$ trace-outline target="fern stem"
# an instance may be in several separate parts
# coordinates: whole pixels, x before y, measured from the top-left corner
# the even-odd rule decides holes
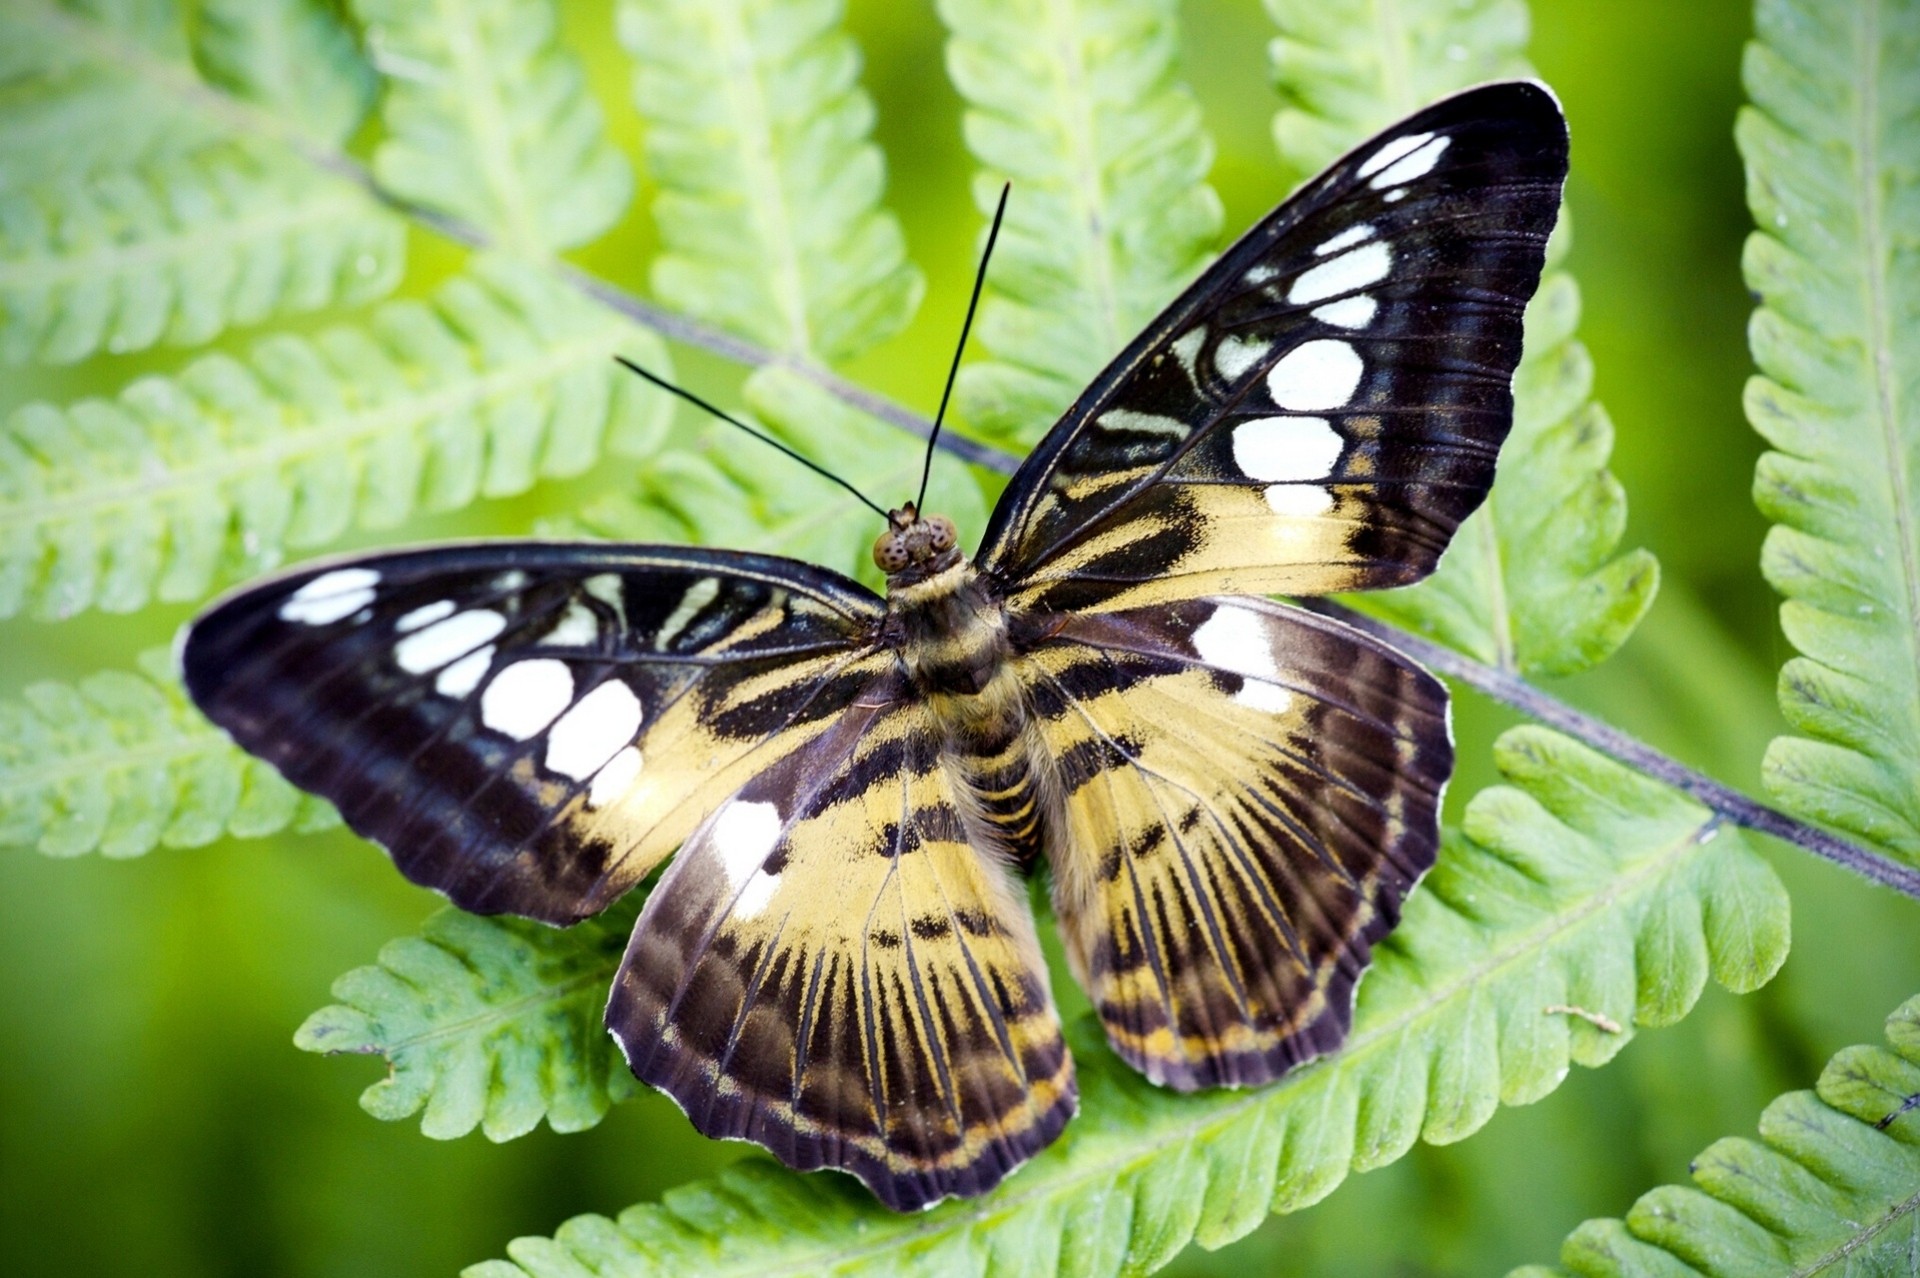
[[[1302,605],[1381,638],[1424,664],[1526,714],[1663,783],[1688,794],[1731,823],[1785,841],[1911,897],[1920,898],[1920,871],[1890,860],[1852,842],[1761,803],[1690,768],[1607,723],[1579,711],[1515,675],[1327,600],[1302,600]]]

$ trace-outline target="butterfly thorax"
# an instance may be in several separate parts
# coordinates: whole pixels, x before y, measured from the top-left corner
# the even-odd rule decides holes
[[[902,556],[882,557],[887,550],[905,550],[909,563],[888,575],[888,625],[907,677],[924,701],[944,742],[943,758],[966,808],[962,815],[987,839],[1006,848],[1024,867],[1032,864],[1041,852],[1044,824],[1040,782],[1045,748],[1030,717],[1013,660],[1006,607],[988,582],[953,543],[952,525],[940,517],[918,520],[910,506],[894,515],[894,529],[875,546],[875,560],[888,568]]]

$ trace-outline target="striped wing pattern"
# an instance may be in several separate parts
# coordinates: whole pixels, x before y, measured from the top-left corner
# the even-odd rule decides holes
[[[1408,584],[1432,572],[1455,527],[1484,500],[1512,414],[1511,378],[1520,356],[1523,308],[1537,285],[1567,166],[1566,124],[1551,94],[1537,84],[1506,83],[1465,92],[1409,117],[1338,161],[1235,244],[1100,375],[1045,438],[996,509],[977,558],[1020,606],[1062,612],[1221,592],[1315,594]]]
[[[1045,853],[1065,951],[1118,1053],[1152,1080],[1178,1089],[1259,1084],[1340,1044],[1369,954],[1437,853],[1439,799],[1453,762],[1444,688],[1402,655],[1340,624],[1256,597],[1404,585],[1432,571],[1456,526],[1484,500],[1510,419],[1523,309],[1537,283],[1567,164],[1566,127],[1550,92],[1514,82],[1468,91],[1408,118],[1339,160],[1234,246],[1098,377],[1015,476],[991,519],[974,568],[946,536],[939,575],[891,577],[886,601],[841,575],[778,557],[671,547],[519,542],[395,551],[307,566],[235,592],[195,620],[180,654],[189,692],[209,717],[388,851],[405,875],[468,908],[568,924],[602,910],[680,850],[649,895],[614,983],[606,1018],[636,1075],[670,1093],[708,1136],[753,1139],[795,1168],[843,1167],[900,1211],[985,1191],[1058,1136],[1077,1105],[1075,1081],[1019,871]]]
[[[1375,943],[1398,921],[1400,901],[1435,860],[1441,792],[1453,766],[1446,693],[1439,682],[1372,638],[1332,621],[1263,600],[1218,597],[1075,618],[1030,655],[1036,707],[1060,765],[1068,834],[1052,851],[1055,908],[1076,974],[1093,999],[1115,1051],[1151,1079],[1182,1090],[1263,1083],[1339,1045],[1348,1028],[1353,990]]]
[[[943,771],[938,737],[894,677],[879,682],[827,733],[750,783],[695,832],[649,898],[615,983],[607,1019],[638,1077],[673,1094],[702,1133],[757,1141],[793,1167],[846,1167],[895,1210],[916,1210],[949,1195],[980,1194],[1056,1137],[1076,1108],[1074,1081],[1027,900],[1010,867],[970,842]]]
[[[181,657],[192,698],[243,747],[275,764],[291,781],[334,802],[353,830],[385,847],[405,875],[477,913],[512,913],[564,925],[601,911],[675,848],[699,818],[765,765],[822,732],[882,664],[872,652],[881,601],[854,582],[805,564],[721,551],[503,542],[396,552],[300,569],[226,598],[194,624]]]

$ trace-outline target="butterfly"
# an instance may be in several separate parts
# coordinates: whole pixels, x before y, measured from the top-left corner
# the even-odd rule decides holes
[[[637,1077],[669,1093],[707,1136],[754,1140],[795,1169],[844,1168],[897,1211],[985,1192],[1058,1136],[1077,1107],[1076,1083],[1022,878],[1044,868],[1065,953],[1118,1055],[1153,1082],[1182,1091],[1263,1084],[1341,1044],[1370,954],[1437,853],[1439,803],[1453,763],[1445,687],[1390,646],[1333,620],[1265,598],[1403,586],[1432,573],[1458,524],[1486,498],[1512,414],[1511,382],[1568,164],[1565,119],[1542,85],[1507,81],[1460,93],[1395,124],[1334,163],[1243,236],[1096,377],[1013,476],[970,559],[950,520],[903,505],[874,545],[885,597],[834,571],[771,555],[671,546],[500,541],[392,551],[307,566],[239,590],[194,621],[181,652],[187,689],[210,719],[389,851],[402,873],[468,909],[568,925],[603,910],[660,868],[613,983],[605,1020]]]

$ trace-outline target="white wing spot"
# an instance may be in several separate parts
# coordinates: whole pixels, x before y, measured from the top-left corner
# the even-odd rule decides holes
[[[758,870],[736,896],[732,909],[733,916],[740,919],[750,919],[762,913],[779,887],[779,876]]]
[[[1112,409],[1100,415],[1096,420],[1097,426],[1107,430],[1168,435],[1177,439],[1190,435],[1192,427],[1176,419],[1159,415],[1142,413],[1126,409]]]
[[[457,606],[450,600],[441,600],[409,611],[397,620],[395,627],[399,633],[408,633],[452,614]]]
[[[1309,484],[1272,484],[1265,491],[1264,496],[1271,510],[1277,515],[1299,518],[1313,518],[1325,515],[1334,507],[1333,494],[1326,488]]]
[[[1450,144],[1450,139],[1444,136],[1422,135],[1430,139],[1418,149],[1397,160],[1373,177],[1370,186],[1377,190],[1403,185],[1427,174],[1432,170]]]
[[[737,892],[759,871],[778,841],[781,825],[778,809],[769,802],[742,801],[737,799],[728,803],[715,818],[709,837],[718,855],[730,888]]]
[[[1315,256],[1324,256],[1347,248],[1371,238],[1375,233],[1375,229],[1370,223],[1360,223],[1348,228],[1327,240],[1314,249]]]
[[[1369,177],[1397,161],[1431,141],[1436,136],[1430,132],[1423,132],[1394,139],[1385,144],[1358,167],[1357,177]]]
[[[1392,255],[1386,241],[1374,241],[1364,246],[1330,259],[1310,269],[1296,278],[1287,296],[1287,302],[1303,305],[1321,301],[1338,295],[1352,293],[1385,278],[1391,269]]]
[[[544,645],[568,647],[589,647],[599,638],[600,628],[599,620],[592,610],[577,599],[573,599],[560,619],[540,641]]]
[[[716,577],[702,577],[688,588],[674,610],[665,620],[656,634],[653,645],[657,651],[664,651],[697,614],[717,597],[720,584]]]
[[[1196,370],[1198,353],[1206,338],[1206,329],[1203,324],[1187,331],[1170,344],[1170,349],[1183,370],[1192,378],[1197,378]]]
[[[484,609],[459,612],[408,635],[395,646],[394,657],[401,669],[410,674],[421,674],[441,668],[496,638],[505,629],[506,619],[500,612]]]
[[[283,603],[278,612],[280,620],[311,625],[329,624],[347,617],[374,601],[374,588],[380,580],[379,572],[366,568],[344,568],[328,572],[304,584]]]
[[[624,795],[641,773],[643,757],[637,747],[629,745],[615,753],[594,775],[585,801],[590,809],[602,807]]]
[[[481,697],[481,720],[486,727],[520,741],[531,739],[566,710],[573,696],[574,686],[571,671],[564,662],[549,658],[517,661],[502,670],[488,683]]]
[[[1400,187],[1387,192],[1384,198],[1385,202],[1390,203],[1396,203],[1407,197],[1408,191],[1405,187]]]
[[[1279,714],[1291,704],[1291,694],[1274,683],[1281,675],[1272,650],[1272,641],[1260,615],[1243,608],[1223,604],[1216,606],[1213,615],[1193,632],[1192,642],[1197,654],[1207,664],[1241,676],[1245,682],[1233,699],[1252,708]]]
[[[1233,428],[1232,448],[1235,464],[1246,477],[1273,484],[1325,479],[1331,475],[1345,445],[1326,419],[1318,417],[1266,417],[1245,422]]]
[[[1230,381],[1236,380],[1265,357],[1271,349],[1270,344],[1264,341],[1244,339],[1233,335],[1227,335],[1222,337],[1214,352],[1214,363],[1221,376]]]
[[[471,694],[488,672],[495,652],[494,646],[489,644],[448,665],[435,679],[434,688],[437,693],[452,698],[464,698]]]
[[[572,706],[554,725],[548,735],[547,770],[581,781],[598,772],[621,748],[630,744],[638,732],[643,718],[641,702],[625,682],[616,677],[600,684]]]
[[[1364,373],[1364,365],[1359,355],[1348,342],[1336,339],[1318,339],[1304,343],[1287,353],[1268,374],[1268,391],[1277,406],[1284,409],[1310,412],[1345,406],[1351,399]]]
[[[1311,313],[1313,317],[1333,326],[1355,330],[1363,328],[1371,323],[1378,309],[1378,301],[1369,295],[1361,294],[1352,296],[1314,308]]]

